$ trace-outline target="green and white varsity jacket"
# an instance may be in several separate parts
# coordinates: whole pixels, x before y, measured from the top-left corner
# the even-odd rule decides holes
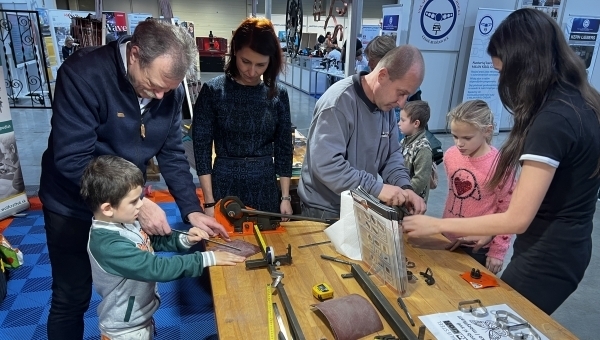
[[[121,224],[93,220],[87,248],[90,259],[94,286],[102,300],[97,309],[101,331],[109,334],[122,332],[126,330],[133,331],[147,326],[160,303],[160,297],[157,290],[156,282],[166,282],[185,277],[196,277],[201,275],[204,267],[215,265],[216,260],[213,252],[198,252],[170,257],[155,256],[154,251],[166,251],[187,252],[192,245],[184,234],[172,234],[168,236],[148,236],[141,228],[137,221],[133,224]]]

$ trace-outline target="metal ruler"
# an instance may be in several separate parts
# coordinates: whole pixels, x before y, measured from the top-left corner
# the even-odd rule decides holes
[[[268,323],[269,335],[269,340],[275,340],[275,336],[274,317],[274,313],[272,299],[272,291],[271,284],[266,284],[267,302]]]

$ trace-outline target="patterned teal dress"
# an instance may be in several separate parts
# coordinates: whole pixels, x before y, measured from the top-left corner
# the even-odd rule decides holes
[[[291,177],[293,150],[291,136],[291,120],[288,94],[286,89],[278,84],[278,92],[272,100],[268,98],[268,87],[263,83],[256,86],[241,85],[228,76],[224,75],[215,78],[204,84],[194,107],[192,130],[197,176],[212,174],[213,197],[218,200],[226,196],[238,196],[245,205],[259,210],[280,213],[280,195],[277,185],[277,174],[281,177]],[[213,141],[216,155],[214,165],[212,161],[212,151]]]

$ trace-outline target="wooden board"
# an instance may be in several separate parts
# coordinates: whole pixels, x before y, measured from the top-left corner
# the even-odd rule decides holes
[[[437,284],[428,287],[421,276],[415,284],[409,284],[409,295],[404,299],[416,323],[412,328],[416,334],[421,323],[417,316],[443,312],[456,311],[458,303],[465,300],[480,299],[484,305],[507,304],[550,339],[577,339],[571,333],[503,282],[500,282],[500,287],[476,290],[458,275],[475,267],[485,271],[477,262],[466,254],[444,250],[447,241],[440,237],[410,240],[406,250],[406,256],[417,265],[412,270],[414,274],[431,267]],[[338,256],[331,244],[298,249],[297,246],[327,240],[327,236],[322,232],[326,225],[310,222],[285,222],[287,232],[280,234],[263,234],[268,245],[274,246],[276,255],[284,255],[288,243],[292,245],[293,265],[279,267],[285,276],[282,280],[306,339],[334,339],[331,331],[321,318],[310,307],[319,302],[312,296],[311,289],[316,283],[327,282],[334,290],[335,298],[355,293],[367,297],[354,279],[341,279],[341,274],[350,272],[349,266],[321,259],[320,254]],[[267,310],[264,286],[272,281],[267,269],[246,270],[244,264],[233,267],[210,267],[211,283],[213,293],[219,339],[264,339],[267,335]],[[384,285],[381,290],[405,321],[409,324],[396,302],[397,295]],[[385,329],[379,333],[364,337],[371,340],[375,335],[394,334],[382,317]],[[287,326],[287,320],[278,296],[274,296],[273,301],[277,303]],[[243,237],[246,241],[257,244],[253,236]],[[432,339],[431,334],[427,331],[425,339]],[[262,258],[260,253],[251,259]]]

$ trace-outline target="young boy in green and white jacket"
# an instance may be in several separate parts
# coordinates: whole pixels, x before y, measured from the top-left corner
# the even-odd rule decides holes
[[[87,248],[91,264],[94,287],[103,299],[97,310],[102,339],[114,340],[121,339],[152,339],[154,334],[153,315],[161,303],[155,282],[164,282],[186,277],[196,277],[201,275],[205,267],[217,265],[233,265],[244,261],[244,258],[227,252],[199,252],[167,258],[156,256],[153,250],[187,252],[191,246],[209,236],[205,231],[194,227],[189,230],[189,236],[181,234],[173,234],[165,236],[149,236],[142,230],[137,218],[142,202],[141,197],[144,181],[142,173],[133,163],[116,156],[100,156],[90,162],[83,175],[81,182],[81,196],[94,212],[94,216]]]
[[[429,142],[426,137],[425,129],[430,117],[430,108],[427,102],[419,100],[407,102],[401,111],[398,126],[402,133],[405,137],[400,141],[405,166],[408,170],[414,192],[421,196],[427,202],[432,177],[433,165],[432,151]]]

